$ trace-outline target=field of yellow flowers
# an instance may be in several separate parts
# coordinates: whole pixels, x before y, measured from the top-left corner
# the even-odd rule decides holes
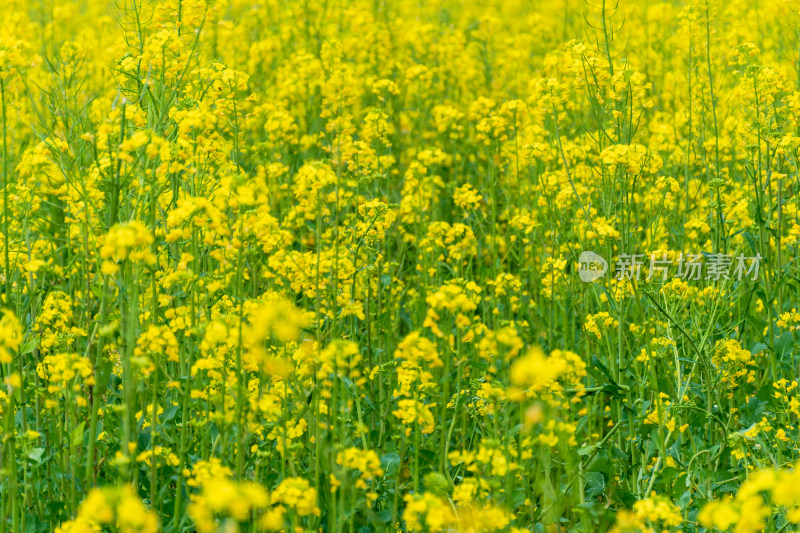
[[[800,522],[800,297],[800,0],[438,0],[1,0],[0,5],[0,436],[0,531],[13,533],[472,532],[799,531]]]

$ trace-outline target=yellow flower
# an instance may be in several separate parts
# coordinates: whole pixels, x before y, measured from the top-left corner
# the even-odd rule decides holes
[[[271,495],[273,503],[277,503],[282,504],[295,511],[300,517],[312,515],[319,516],[321,511],[317,506],[317,495],[316,490],[311,487],[306,479],[299,478],[286,478],[275,489]]]
[[[105,274],[114,274],[119,271],[119,265],[126,261],[148,265],[154,265],[156,260],[155,256],[150,248],[155,239],[143,223],[137,220],[127,222],[114,225],[104,237],[100,255],[103,260],[102,270]]]
[[[0,363],[12,363],[14,355],[19,349],[23,336],[21,324],[14,314],[10,311],[4,310],[0,319]]]
[[[421,495],[415,495],[409,494],[405,496],[406,507],[403,512],[403,517],[406,527],[409,531],[430,531],[433,533],[437,533],[445,530],[451,526],[455,520],[455,516],[448,502],[430,493],[425,493]]]
[[[155,514],[147,508],[135,494],[132,488],[128,485],[119,487],[96,488],[91,490],[78,509],[78,515],[74,520],[67,522],[56,528],[56,533],[75,533],[85,531],[100,531],[103,526],[115,527],[122,533],[154,533],[159,530],[158,520]]]

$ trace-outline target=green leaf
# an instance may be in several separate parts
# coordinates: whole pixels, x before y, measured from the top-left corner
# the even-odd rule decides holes
[[[592,367],[598,369],[602,372],[605,377],[612,381],[614,381],[610,373],[605,365],[599,359],[596,354],[593,354],[591,359]]]
[[[386,476],[393,476],[396,474],[401,462],[401,457],[396,453],[392,452],[386,454],[381,457],[381,467],[384,471]]]
[[[40,463],[44,452],[44,448],[34,448],[28,452],[27,457],[38,463]]]
[[[758,253],[758,250],[756,245],[755,240],[752,234],[748,232],[742,232],[742,235],[745,239],[754,253]]]
[[[86,421],[82,422],[72,430],[71,435],[70,442],[72,447],[76,447],[80,445],[83,441],[85,422]]]
[[[790,350],[793,343],[793,335],[791,332],[787,332],[782,335],[775,344],[775,351],[778,356],[783,357]]]
[[[755,355],[755,354],[768,348],[769,347],[765,344],[761,342],[758,342],[754,344],[753,345],[750,349],[751,354]]]
[[[178,412],[179,408],[180,407],[176,404],[169,406],[164,412],[162,416],[162,422],[166,422],[170,421],[175,418]]]
[[[29,339],[20,346],[19,353],[20,355],[24,355],[32,353],[38,344],[38,341],[34,338]]]
[[[586,475],[585,491],[587,499],[592,499],[604,493],[605,492],[606,482],[604,474],[600,472],[588,472]]]
[[[595,443],[595,444],[583,446],[577,452],[579,456],[587,456],[591,454],[597,447],[597,443]]]

